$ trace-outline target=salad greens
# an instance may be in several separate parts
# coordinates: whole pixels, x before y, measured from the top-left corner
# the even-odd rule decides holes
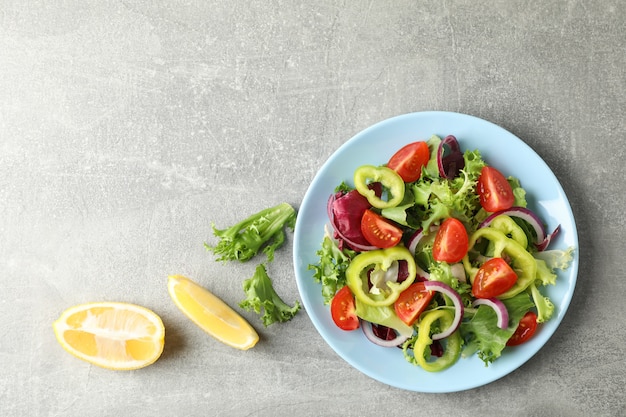
[[[284,244],[286,238],[285,228],[294,229],[297,214],[295,209],[289,204],[285,202],[263,210],[252,215],[232,226],[224,229],[218,229],[212,225],[214,235],[219,238],[219,242],[214,247],[205,242],[205,248],[219,256],[216,260],[224,262],[237,260],[241,262],[247,262],[261,252],[265,254],[268,262],[273,261],[276,250]],[[293,318],[301,308],[300,303],[296,300],[293,307],[286,304],[276,292],[264,264],[259,264],[252,278],[243,281],[243,289],[247,297],[240,302],[239,306],[248,311],[252,310],[259,314],[261,320],[266,327],[274,323],[287,321]]]
[[[324,303],[332,305],[334,295],[346,285],[350,287],[354,300],[354,312],[360,320],[372,324],[372,328],[393,329],[408,361],[432,372],[446,369],[460,358],[476,354],[487,366],[501,356],[507,345],[516,336],[518,325],[524,316],[530,312],[536,313],[536,323],[540,324],[549,320],[556,310],[553,302],[543,294],[543,287],[557,284],[556,269],[567,269],[572,261],[575,248],[544,250],[558,230],[547,236],[540,236],[544,225],[534,222],[535,214],[521,216],[517,212],[528,213],[527,192],[516,177],[501,178],[510,188],[510,206],[490,212],[485,209],[484,199],[487,194],[482,177],[490,168],[478,149],[461,152],[454,137],[440,138],[434,134],[427,142],[430,158],[422,167],[418,180],[404,183],[404,193],[390,169],[383,164],[379,167],[365,164],[356,170],[353,187],[347,180],[337,186],[329,201],[330,225],[317,252],[319,263],[309,265],[315,281],[320,284]],[[382,222],[376,225],[391,233],[398,228],[402,234],[402,241],[397,248],[409,249],[417,269],[405,286],[400,283],[408,277],[399,271],[398,263],[406,269],[406,262],[393,251],[384,250],[365,237],[363,212],[370,210],[381,216]],[[460,263],[452,263],[436,260],[433,250],[438,243],[440,225],[449,217],[459,220],[467,232],[469,242]],[[478,303],[473,289],[486,273],[483,266],[494,257],[505,261],[513,280],[508,287],[489,299],[489,303]],[[418,298],[415,291],[412,299],[402,296],[419,282],[436,283],[427,288],[438,290],[413,323],[400,315],[397,304],[415,302]],[[382,181],[388,200],[373,191],[378,181]],[[457,167],[441,167],[446,158],[463,164]],[[364,327],[364,331],[369,340],[387,347],[392,336],[387,337],[386,344],[371,339]],[[403,166],[393,168],[403,178]],[[449,156],[456,149],[460,154]],[[398,287],[404,291],[398,296]],[[350,271],[357,268],[357,275]]]
[[[264,263],[257,266],[253,276],[243,282],[243,288],[247,298],[240,302],[239,306],[248,311],[254,310],[258,315],[263,311],[261,318],[263,323],[266,327],[276,322],[285,322],[290,320],[296,315],[300,308],[300,303],[296,300],[293,307],[286,304],[276,292],[268,275]]]
[[[513,334],[519,321],[526,312],[534,306],[527,293],[522,293],[503,301],[510,316],[509,322],[515,324],[505,329],[501,329],[496,326],[496,314],[493,309],[486,306],[479,306],[472,318],[462,323],[460,329],[461,333],[466,341],[466,345],[463,354],[466,357],[475,352],[478,354],[479,358],[487,364],[491,363],[500,356],[508,340]]]
[[[219,229],[213,224],[213,234],[220,239],[215,247],[205,243],[205,248],[219,256],[216,260],[221,261],[237,260],[244,262],[252,258],[262,249],[269,261],[273,260],[275,250],[282,246],[286,238],[284,228],[289,227],[292,231],[295,227],[296,211],[289,203],[282,203],[274,207],[268,208],[254,214],[234,225],[225,229]]]
[[[309,268],[314,270],[313,278],[322,285],[322,294],[325,304],[329,304],[336,292],[346,285],[346,279],[345,272],[356,252],[348,248],[340,249],[335,241],[326,228],[321,248],[317,253],[320,259],[319,263],[315,265],[309,265]]]

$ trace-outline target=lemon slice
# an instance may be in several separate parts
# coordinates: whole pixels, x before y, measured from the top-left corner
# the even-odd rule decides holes
[[[219,298],[195,282],[181,275],[168,276],[168,288],[170,295],[175,303],[185,315],[206,332],[218,340],[232,347],[243,350],[251,348],[258,342],[259,336],[252,326],[241,316]]]
[[[64,311],[61,315],[53,324],[53,329],[58,341],[67,352],[94,365],[113,370],[130,370],[142,368],[155,362],[160,356],[163,350],[165,330],[161,318],[152,311],[137,305],[119,302],[96,302],[73,306]]]

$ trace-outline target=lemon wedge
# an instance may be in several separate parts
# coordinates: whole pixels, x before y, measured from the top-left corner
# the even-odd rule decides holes
[[[225,344],[238,349],[245,350],[252,348],[259,341],[259,336],[252,326],[240,315],[219,298],[192,280],[180,275],[168,276],[168,291],[174,302],[184,314],[207,333]]]
[[[163,350],[165,330],[162,321],[158,315],[146,308],[133,304],[118,302],[96,302],[73,306],[64,311],[61,315],[53,324],[53,329],[57,340],[66,351],[79,358],[95,365],[112,370],[132,370],[142,368],[155,362],[160,356]]]

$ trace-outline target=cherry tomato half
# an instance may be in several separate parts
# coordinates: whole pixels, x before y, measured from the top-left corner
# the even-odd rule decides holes
[[[401,293],[399,297],[394,304],[394,308],[398,317],[407,325],[412,326],[419,316],[427,307],[430,303],[433,297],[434,293],[425,289],[425,285],[422,281],[414,283]]]
[[[477,190],[481,206],[488,212],[496,212],[502,210],[507,210],[513,206],[515,199],[512,188],[502,173],[495,168],[488,166],[482,168],[478,181]]]
[[[422,169],[428,162],[430,158],[430,152],[427,143],[423,141],[418,141],[406,145],[396,152],[390,159],[387,165],[389,168],[397,172],[402,178],[407,183],[413,182],[419,179],[421,175]]]
[[[402,235],[402,230],[385,219],[370,209],[367,209],[364,213],[361,220],[361,231],[366,240],[372,245],[382,249],[389,248],[397,245],[401,241]]]
[[[469,241],[467,232],[463,224],[457,218],[447,218],[441,225],[436,234],[433,247],[433,256],[434,260],[442,262],[455,263],[461,261],[468,251]]]
[[[487,298],[496,297],[508,291],[516,282],[518,278],[516,273],[507,263],[503,258],[492,258],[485,262],[478,270],[472,285],[472,293],[477,298]]]
[[[331,301],[331,305],[330,307],[332,320],[340,329],[348,331],[354,330],[359,327],[359,320],[356,314],[354,297],[348,286],[343,286],[335,295]]]
[[[535,334],[537,326],[537,316],[534,312],[530,311],[524,315],[520,321],[516,330],[506,344],[508,346],[515,346],[526,342]]]

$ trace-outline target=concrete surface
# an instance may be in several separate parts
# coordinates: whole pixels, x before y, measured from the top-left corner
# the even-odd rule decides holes
[[[3,0],[0,4],[0,266],[3,276],[0,303],[0,414],[4,416],[360,416],[417,415],[484,416],[624,416],[626,376],[625,279],[624,153],[626,98],[626,3],[617,0],[585,1],[283,1]],[[252,275],[255,264],[221,265],[202,247],[210,235],[210,224],[229,225],[244,215],[285,200],[297,207],[315,173],[336,148],[366,126],[394,115],[421,110],[446,110],[472,114],[503,126],[531,145],[556,173],[571,201],[580,236],[581,272],[571,308],[554,337],[531,361],[501,380],[466,392],[436,395],[400,391],[368,378],[344,362],[323,342],[303,310],[291,323],[263,328],[254,314],[244,313],[263,337],[255,349],[242,353],[210,339],[182,315],[170,300],[165,285],[167,274],[178,273],[195,278],[233,306],[242,298],[241,282]],[[50,325],[68,306],[94,300],[130,301],[150,308],[162,316],[167,330],[165,353],[156,364],[139,371],[117,373],[90,366],[66,354],[56,342]],[[299,298],[293,275],[290,240],[269,269],[279,291],[289,303]]]

